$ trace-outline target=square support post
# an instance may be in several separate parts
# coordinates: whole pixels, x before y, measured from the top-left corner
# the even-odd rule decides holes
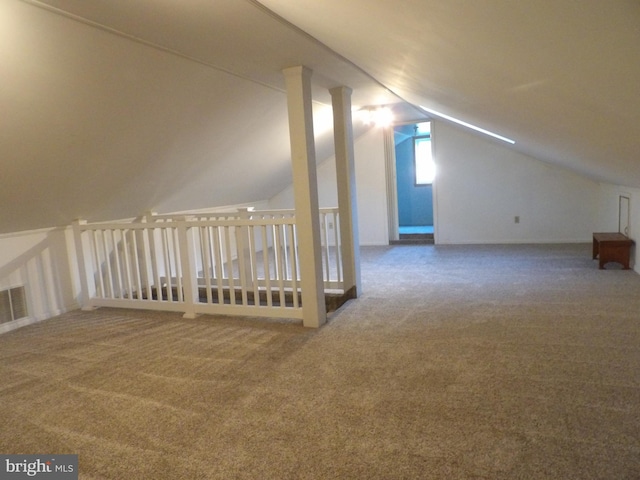
[[[89,290],[88,276],[93,276],[93,272],[88,272],[87,267],[86,258],[90,258],[90,250],[85,248],[84,242],[84,237],[80,227],[82,225],[86,225],[86,220],[77,219],[73,223],[73,229],[77,263],[79,272],[80,290],[80,305],[82,310],[93,310],[94,308],[91,304],[91,299],[94,292]],[[88,254],[85,256],[85,251]]]
[[[351,89],[344,86],[329,89],[332,99],[336,161],[338,204],[340,219],[340,232],[345,293],[350,292],[352,297],[356,297],[361,291],[360,259],[355,169],[355,159],[353,139],[353,130],[351,110]]]
[[[312,108],[311,83],[311,70],[303,66],[297,66],[282,70],[286,83],[291,151],[294,192],[296,227],[299,253],[299,262],[302,294],[303,326],[317,328],[326,322],[326,311],[322,270],[322,258],[319,207]]]
[[[182,277],[182,282],[185,311],[182,318],[193,319],[198,316],[195,309],[199,301],[199,294],[195,258],[195,242],[192,228],[187,225],[186,218],[182,218],[178,223],[178,234],[180,249],[180,262],[181,270],[177,274]]]

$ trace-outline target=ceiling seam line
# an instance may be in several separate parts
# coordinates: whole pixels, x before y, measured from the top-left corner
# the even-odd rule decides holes
[[[265,6],[258,0],[245,0],[271,16],[279,22],[305,36],[326,50],[354,68],[381,87],[405,103],[409,104],[415,109],[417,113],[424,114],[422,110],[408,101],[356,63],[339,53],[318,39],[304,30]]]

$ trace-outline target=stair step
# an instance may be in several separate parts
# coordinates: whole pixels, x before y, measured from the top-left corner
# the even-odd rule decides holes
[[[391,241],[390,244],[396,245],[400,245],[430,244],[434,244],[434,235],[430,233],[424,234],[399,234],[399,240]]]
[[[434,234],[430,233],[419,233],[405,234],[403,233],[399,235],[400,240],[407,239],[432,239],[434,238]]]

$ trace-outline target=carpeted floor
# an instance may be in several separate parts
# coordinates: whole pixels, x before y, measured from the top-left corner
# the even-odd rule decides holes
[[[344,305],[321,330],[310,330],[293,323],[267,320],[205,317],[186,321],[177,314],[102,309],[94,312],[77,311],[0,336],[0,453],[79,453],[81,478],[86,479],[610,479],[640,479],[640,277],[632,271],[598,270],[588,244],[581,245],[441,246],[399,246],[362,249],[363,296]]]

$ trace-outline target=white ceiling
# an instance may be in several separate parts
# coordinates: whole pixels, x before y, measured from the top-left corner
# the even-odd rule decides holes
[[[353,105],[390,104],[404,100],[462,118],[516,140],[515,148],[536,157],[569,168],[599,180],[640,188],[640,3],[634,0],[527,0],[402,0],[322,0],[179,0],[0,0],[0,170],[0,233],[67,224],[75,218],[103,220],[137,215],[146,210],[170,211],[247,202],[269,198],[291,182],[283,68],[303,64],[314,70],[314,110],[320,119],[316,130],[319,161],[331,154],[331,131],[325,127],[329,97],[326,89],[341,84],[354,88]],[[406,118],[417,115],[416,109],[400,108]]]
[[[410,0],[396,1],[338,0],[260,0],[263,4],[352,61],[397,94],[412,103],[429,107],[482,126],[516,140],[516,148],[539,158],[571,168],[597,179],[633,186],[640,186],[640,3],[636,0],[481,0]]]

